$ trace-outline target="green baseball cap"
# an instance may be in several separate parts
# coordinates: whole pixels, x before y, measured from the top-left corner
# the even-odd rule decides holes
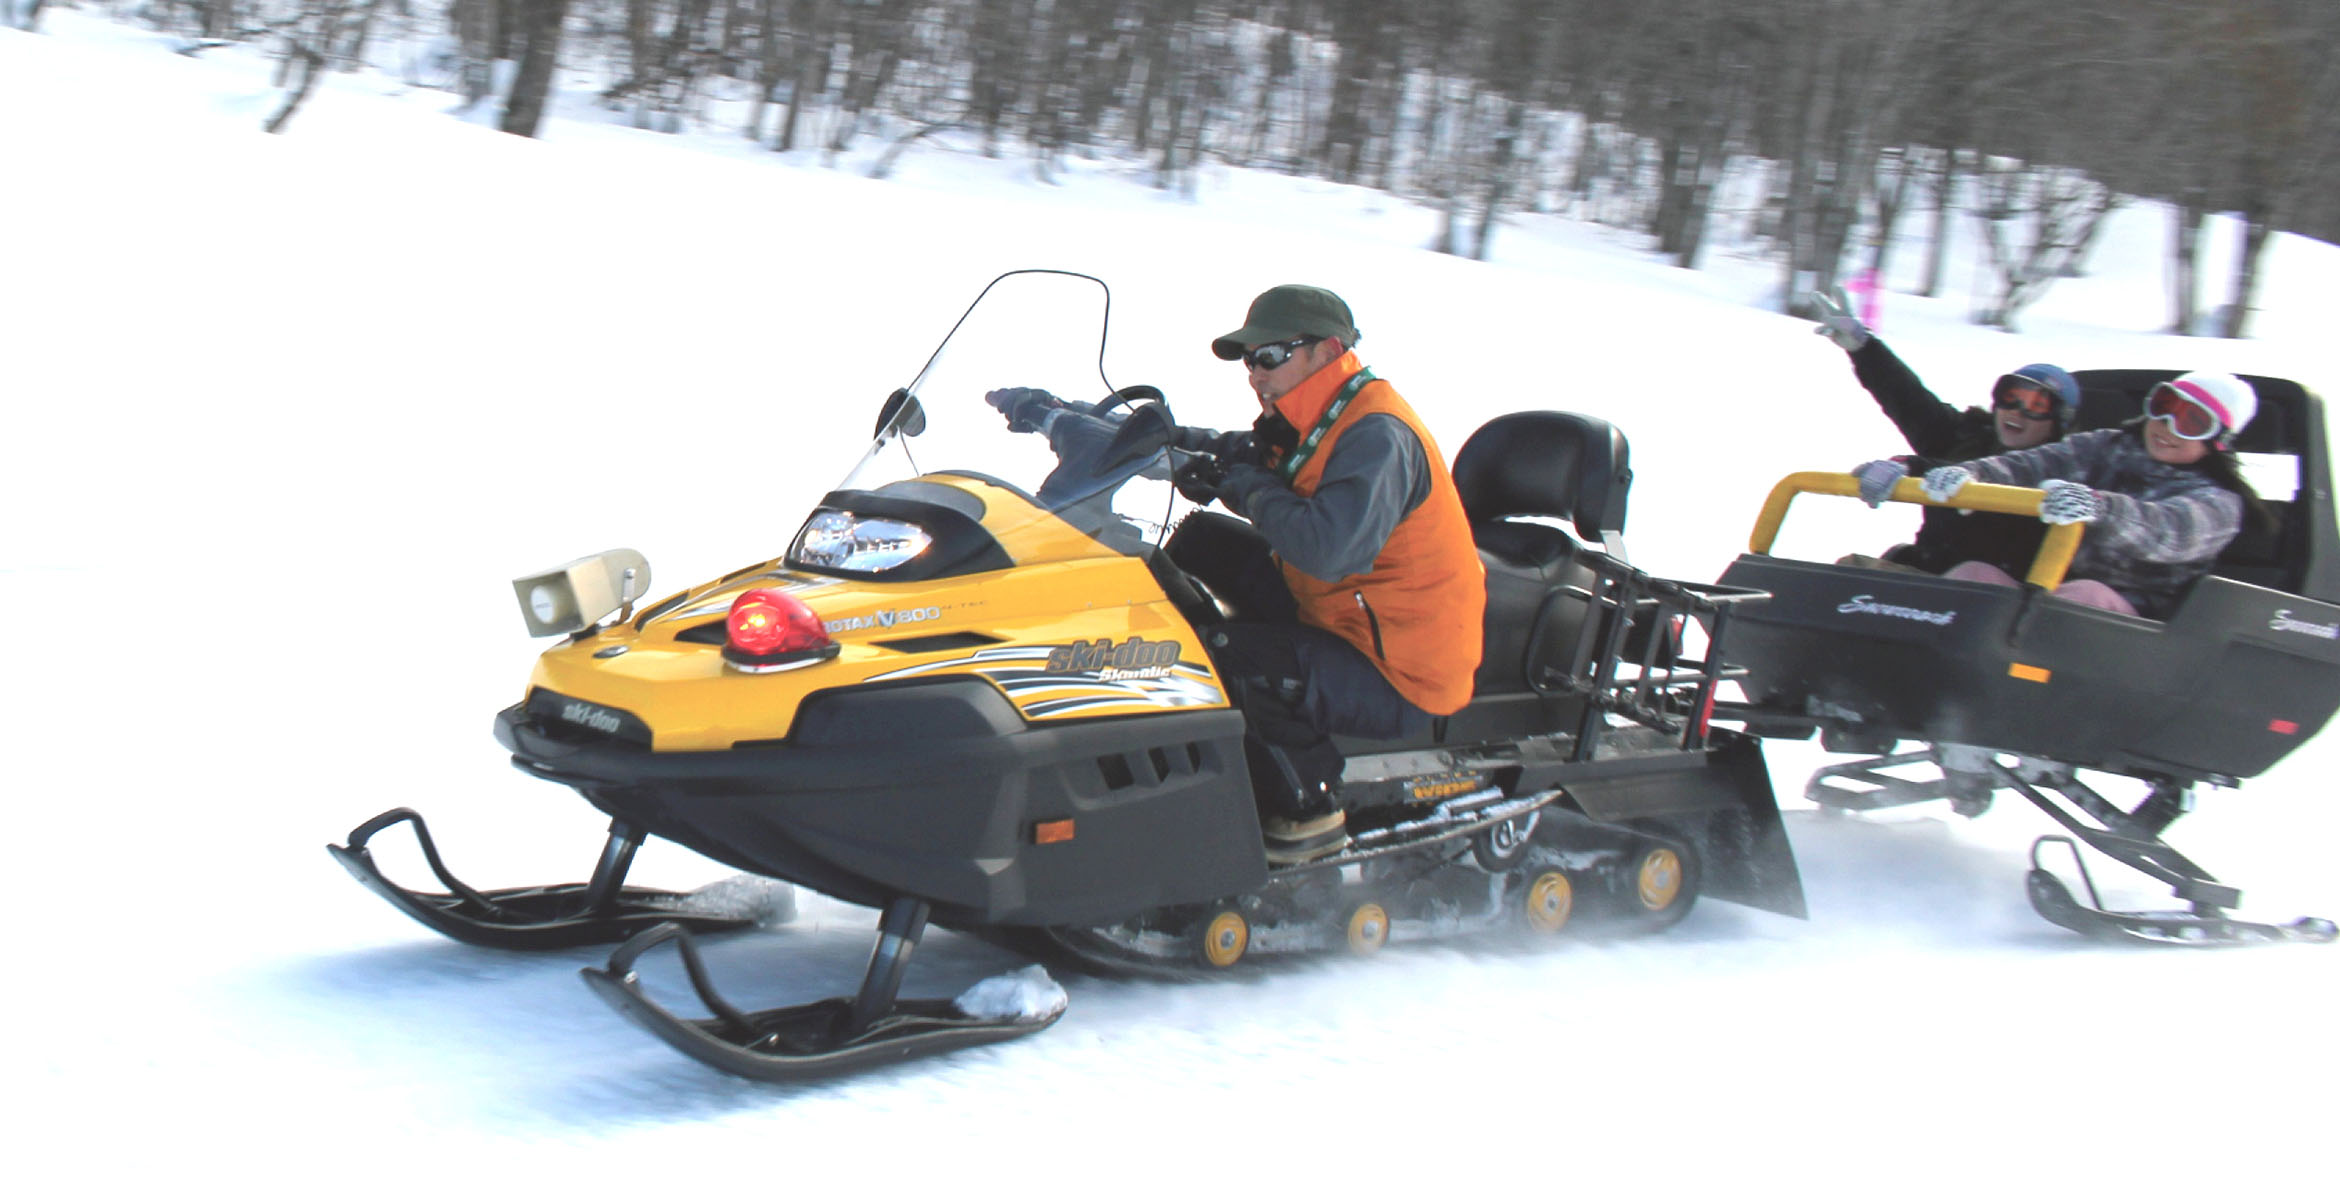
[[[1332,291],[1308,285],[1280,285],[1260,294],[1251,304],[1244,326],[1212,341],[1212,352],[1222,360],[1241,359],[1247,346],[1311,337],[1337,338],[1350,347],[1359,339],[1349,307]]]

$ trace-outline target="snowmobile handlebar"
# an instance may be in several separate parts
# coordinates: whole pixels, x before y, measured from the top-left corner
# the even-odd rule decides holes
[[[1896,484],[1888,499],[1899,502],[2039,518],[2044,493],[2037,489],[1970,481],[1950,502],[1935,502],[1924,495],[1920,479],[1906,476]],[[1859,498],[1859,480],[1849,473],[1810,471],[1791,474],[1775,485],[1767,497],[1750,538],[1749,550],[1768,555],[1793,499],[1801,493]],[[2024,581],[2050,591],[2060,585],[2076,552],[2084,524],[2051,525]]]

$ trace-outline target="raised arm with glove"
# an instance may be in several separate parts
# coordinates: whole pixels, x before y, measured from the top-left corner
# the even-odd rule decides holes
[[[1870,341],[1872,335],[1866,326],[1852,314],[1850,301],[1844,289],[1840,286],[1833,289],[1831,295],[1815,291],[1808,295],[1821,315],[1814,332],[1826,337],[1848,353],[1859,350]]]

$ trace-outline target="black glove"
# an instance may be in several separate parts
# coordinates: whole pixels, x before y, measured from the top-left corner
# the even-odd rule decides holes
[[[985,400],[1007,418],[1009,429],[1013,432],[1033,432],[1041,430],[1047,414],[1051,411],[1065,407],[1064,402],[1042,388],[1012,387],[993,390],[985,394]]]
[[[1175,472],[1174,485],[1182,496],[1199,505],[1207,506],[1219,499],[1219,490],[1228,472],[1229,464],[1213,456],[1201,454],[1191,454]]]
[[[1253,443],[1258,450],[1277,449],[1288,455],[1299,443],[1300,433],[1279,413],[1269,410],[1253,423]]]
[[[1174,429],[1172,447],[1190,454],[1214,457],[1228,463],[1256,461],[1253,434],[1247,431],[1222,432],[1209,429],[1181,426]]]

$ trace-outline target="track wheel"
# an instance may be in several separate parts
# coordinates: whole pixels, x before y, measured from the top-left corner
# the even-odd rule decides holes
[[[1540,933],[1556,933],[1567,924],[1574,909],[1574,887],[1566,874],[1557,870],[1542,872],[1533,877],[1524,893],[1522,915],[1529,928]]]
[[[1378,903],[1364,902],[1352,909],[1346,923],[1346,945],[1353,954],[1370,955],[1386,944],[1390,934],[1390,921],[1386,910]]]
[[[1497,823],[1475,834],[1471,840],[1473,857],[1482,868],[1492,874],[1500,874],[1515,866],[1526,853],[1540,813],[1532,812]]]
[[[1624,918],[1635,928],[1645,932],[1662,929],[1681,919],[1696,902],[1700,880],[1700,865],[1687,849],[1659,843],[1645,843],[1628,861],[1615,893]]]
[[[1635,898],[1644,911],[1655,913],[1665,910],[1679,901],[1685,885],[1684,868],[1679,854],[1670,848],[1654,847],[1645,851],[1639,860],[1634,877]]]
[[[1233,908],[1222,908],[1214,910],[1194,926],[1192,937],[1196,958],[1204,966],[1214,969],[1227,969],[1241,961],[1249,947],[1249,926],[1247,920]]]

